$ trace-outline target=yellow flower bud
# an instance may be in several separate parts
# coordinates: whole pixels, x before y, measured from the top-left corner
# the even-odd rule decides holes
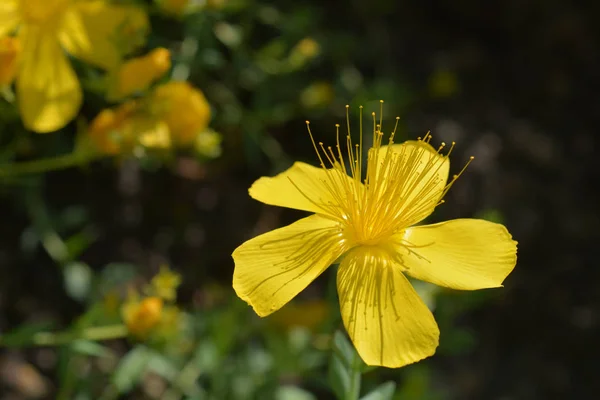
[[[198,134],[206,129],[211,117],[211,112],[209,104],[201,91],[191,86],[189,83],[180,81],[171,81],[157,87],[153,93],[150,106],[154,115],[166,122],[169,128],[174,144],[181,146],[187,146],[192,145]]]
[[[112,86],[109,95],[110,98],[116,99],[125,97],[140,91],[146,90],[150,85],[165,74],[171,67],[171,61],[169,49],[161,48],[156,48],[146,55],[128,60],[119,67],[113,79]]]
[[[123,306],[122,311],[123,319],[129,331],[132,335],[141,339],[145,338],[151,333],[152,329],[160,323],[162,317],[163,305],[163,299],[156,297],[147,297],[140,301],[130,300]]]
[[[16,74],[17,69],[18,57],[20,50],[20,43],[18,39],[14,37],[4,37],[0,39],[0,86],[8,85],[11,84]]]

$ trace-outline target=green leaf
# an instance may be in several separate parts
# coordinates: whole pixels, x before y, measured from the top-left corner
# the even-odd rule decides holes
[[[276,389],[274,400],[316,400],[316,397],[311,393],[299,387],[290,385],[285,385],[287,386],[282,386]]]
[[[363,400],[391,400],[395,392],[396,387],[396,383],[391,381],[384,383],[360,399]]]
[[[331,360],[329,365],[328,378],[329,383],[334,393],[338,399],[343,400],[346,392],[347,392],[350,386],[351,376],[351,372],[340,358],[334,354]]]
[[[2,346],[13,347],[19,347],[21,346],[30,345],[36,333],[47,331],[53,328],[53,324],[49,323],[33,323],[20,326],[9,333],[5,334],[0,337],[0,343]]]
[[[332,346],[333,355],[329,367],[329,375],[328,373],[329,382],[338,399],[343,400],[354,400],[358,399],[360,387],[361,373],[364,364],[351,344],[342,332],[336,331],[333,337]]]
[[[120,395],[128,392],[136,386],[144,373],[153,354],[145,346],[137,346],[130,351],[127,355],[125,355],[115,370],[112,377],[112,382]]]
[[[76,339],[71,344],[71,349],[75,352],[86,355],[94,357],[111,358],[115,356],[112,351],[106,347],[96,342],[84,339]]]
[[[340,331],[336,331],[333,338],[333,348],[334,354],[338,356],[348,367],[352,366],[357,356],[356,352],[344,334]]]

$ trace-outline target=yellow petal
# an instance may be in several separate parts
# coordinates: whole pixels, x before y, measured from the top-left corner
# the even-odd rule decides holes
[[[17,25],[19,21],[18,7],[17,0],[3,0],[0,4],[0,36],[10,33]]]
[[[34,131],[41,133],[54,131],[63,127],[74,118],[80,107],[82,99],[82,94],[78,79],[53,33],[31,26],[23,27],[20,33],[22,40],[21,68],[17,80],[17,92],[20,110],[25,126]]]
[[[11,84],[16,75],[18,68],[18,60],[21,48],[19,39],[17,37],[0,37],[0,85],[2,86]]]
[[[377,151],[371,151],[369,158],[369,169],[370,191],[378,193],[378,197],[386,199],[390,203],[395,205],[394,214],[402,217],[403,226],[410,226],[424,219],[432,213],[444,194],[444,189],[448,180],[450,164],[448,157],[440,155],[429,143],[421,140],[406,142],[389,146],[383,146]]]
[[[117,66],[122,57],[144,42],[148,27],[147,15],[140,8],[133,6],[111,4],[103,0],[93,0],[82,2],[75,2],[64,16],[63,27],[60,37],[62,45],[74,56],[104,69],[109,69]]]
[[[179,146],[188,146],[192,145],[197,136],[208,127],[211,116],[211,111],[210,106],[203,93],[198,89],[187,82],[179,81],[170,81],[156,87],[151,97],[151,107],[154,113],[165,121],[169,128],[173,142]]]
[[[116,100],[147,89],[153,83],[164,75],[171,68],[171,58],[169,50],[162,48],[156,48],[144,56],[133,58],[128,60],[116,69],[113,77],[111,86],[108,97],[112,100]]]
[[[232,254],[235,264],[233,287],[239,297],[253,307],[258,316],[266,316],[279,309],[300,292],[342,254],[345,249],[345,243],[340,234],[340,229],[337,223],[317,215],[313,215],[287,226],[256,237],[239,246]]]
[[[296,162],[287,170],[273,177],[263,177],[254,182],[249,191],[251,197],[266,204],[330,215],[336,215],[336,210],[332,211],[332,205],[340,204],[339,196],[342,196],[344,191],[339,189],[340,186],[355,184],[350,177],[335,169],[325,169],[316,167],[300,162]],[[336,186],[338,190],[331,190]]]
[[[342,318],[347,331],[362,359],[369,365],[377,365],[394,368],[416,362],[433,354],[438,344],[439,330],[433,316],[401,271],[401,267],[384,250],[364,246],[353,249],[342,261],[338,270],[337,283]]]
[[[515,266],[516,262],[517,244],[503,225],[476,219],[458,219],[437,224],[413,227],[406,230],[401,239],[401,245],[398,249],[408,274],[418,279],[454,289],[471,290],[503,286],[502,282]]]

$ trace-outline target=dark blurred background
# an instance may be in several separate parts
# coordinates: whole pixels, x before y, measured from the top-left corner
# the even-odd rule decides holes
[[[600,181],[597,156],[600,121],[600,3],[593,1],[383,1],[304,1],[224,2],[180,21],[158,14],[152,15],[153,31],[149,44],[171,47],[176,62],[187,68],[188,79],[204,91],[215,112],[212,126],[223,135],[223,156],[206,164],[183,156],[161,167],[133,160],[120,162],[102,161],[85,168],[54,172],[0,188],[0,329],[7,331],[33,319],[52,320],[60,327],[68,325],[85,307],[65,294],[61,272],[50,250],[53,232],[81,247],[78,258],[99,272],[109,263],[120,262],[136,265],[140,274],[151,277],[165,261],[184,276],[179,298],[182,307],[194,308],[203,301],[203,288],[218,283],[229,289],[233,268],[231,250],[252,236],[291,222],[303,214],[259,204],[247,195],[247,189],[259,176],[277,174],[297,160],[316,163],[303,121],[309,119],[319,140],[333,140],[334,123],[344,123],[345,104],[377,112],[379,99],[384,99],[388,128],[399,114],[401,138],[414,138],[431,129],[435,141],[457,141],[453,164],[457,169],[471,155],[477,157],[430,220],[470,217],[488,218],[504,223],[519,243],[518,264],[501,289],[486,292],[480,302],[476,293],[443,292],[437,297],[438,309],[453,309],[452,328],[441,325],[442,345],[436,356],[412,368],[427,368],[428,384],[441,389],[441,398],[497,400],[595,398],[600,389],[597,377],[600,325],[600,276],[597,253],[600,197],[595,188]],[[69,146],[70,140],[38,135],[31,138],[32,154],[39,157]],[[457,329],[467,336],[465,345],[444,344],[444,336]],[[83,114],[92,118],[95,103],[87,99]],[[321,297],[320,282],[306,296]],[[28,350],[17,350],[26,358],[32,356]],[[52,369],[43,373],[53,380]]]

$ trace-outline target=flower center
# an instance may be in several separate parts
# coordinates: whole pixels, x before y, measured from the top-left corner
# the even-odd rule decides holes
[[[22,17],[27,23],[34,24],[43,24],[57,21],[68,7],[71,0],[21,0],[19,4]]]
[[[314,147],[318,155],[321,166],[326,172],[327,179],[320,182],[333,200],[319,205],[328,216],[337,220],[342,228],[343,236],[352,244],[366,246],[378,246],[383,245],[404,229],[422,220],[432,213],[435,207],[443,202],[442,198],[452,185],[464,171],[470,162],[469,160],[462,170],[448,182],[449,165],[448,158],[454,146],[453,142],[449,150],[442,153],[446,146],[443,142],[436,150],[430,144],[431,137],[429,133],[415,141],[395,145],[394,140],[399,118],[396,118],[396,126],[389,136],[387,146],[381,146],[384,135],[381,128],[382,115],[377,122],[375,113],[372,113],[373,121],[372,145],[367,154],[366,165],[366,173],[363,174],[363,124],[361,111],[359,143],[353,144],[349,128],[346,137],[345,150],[340,146],[340,127],[336,124],[337,138],[335,149],[315,142],[307,120],[307,127]],[[346,117],[348,126],[350,125],[347,105]],[[318,199],[309,199],[316,203]]]

